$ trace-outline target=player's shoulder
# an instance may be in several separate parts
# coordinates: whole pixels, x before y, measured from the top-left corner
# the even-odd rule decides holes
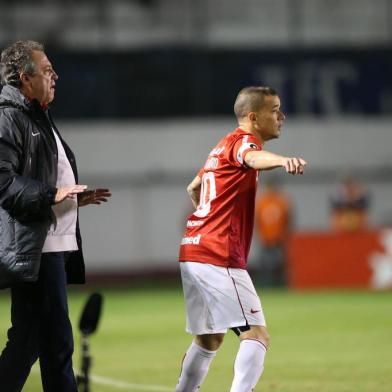
[[[234,149],[236,150],[240,148],[242,150],[249,148],[252,148],[258,150],[262,150],[262,145],[256,136],[241,129],[237,127],[237,129],[227,135],[226,145],[228,149]]]
[[[236,140],[245,136],[249,134],[240,128],[237,128],[227,134],[225,138],[229,141]]]
[[[233,142],[234,141],[238,138],[238,129],[235,129],[235,130],[227,134],[218,141],[218,142],[211,151],[210,150],[209,156],[218,156],[222,155]]]
[[[227,134],[226,135],[220,142],[219,145],[225,146],[227,148],[233,147],[237,142],[238,141],[249,135],[250,136],[252,136],[239,128],[236,128],[236,129]]]
[[[236,129],[225,135],[215,146],[209,153],[209,157],[226,158],[230,157],[235,152],[240,149],[240,153],[245,149],[249,148],[253,148],[259,150],[261,149],[261,145],[255,136],[250,133],[246,132],[240,128],[236,128]]]
[[[240,128],[236,128],[235,130],[226,135],[225,140],[226,138],[227,143],[235,143],[240,140],[244,142],[254,142],[259,143],[259,141],[256,137],[256,136],[251,133],[245,131]]]

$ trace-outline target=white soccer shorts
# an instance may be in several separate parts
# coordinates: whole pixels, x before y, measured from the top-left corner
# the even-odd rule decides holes
[[[265,319],[261,303],[247,270],[221,267],[209,264],[194,262],[180,262],[181,273],[187,313],[187,320],[186,331],[195,335],[218,333],[226,333],[229,328],[251,325],[257,325],[266,326]]]

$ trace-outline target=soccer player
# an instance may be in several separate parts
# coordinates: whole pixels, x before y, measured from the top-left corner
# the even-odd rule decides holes
[[[253,228],[256,189],[259,171],[280,168],[291,174],[303,174],[307,162],[301,158],[280,156],[263,150],[263,145],[268,141],[279,137],[285,116],[280,109],[280,100],[276,92],[268,87],[247,87],[240,91],[235,102],[234,111],[238,121],[238,128],[224,137],[211,151],[204,166],[186,189],[196,210],[188,218],[186,231],[181,243],[179,260],[187,312],[187,332],[196,335],[184,358],[176,392],[192,392],[198,390],[206,376],[210,365],[228,329],[232,329],[239,337],[240,343],[234,366],[234,377],[230,392],[251,392],[256,385],[263,371],[265,355],[268,347],[269,337],[261,303],[246,269]]]

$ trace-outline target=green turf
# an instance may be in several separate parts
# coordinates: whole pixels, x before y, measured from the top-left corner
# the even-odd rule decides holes
[[[392,392],[392,292],[344,292],[298,293],[279,291],[266,291],[261,294],[271,336],[271,347],[267,357],[263,379],[254,391],[262,392]],[[102,289],[105,299],[103,316],[98,333],[91,338],[91,350],[94,357],[92,372],[97,375],[129,383],[173,387],[177,379],[182,357],[191,339],[184,331],[184,315],[182,293],[178,288],[159,288],[143,289],[134,290],[120,289],[114,290]],[[213,364],[201,391],[220,392],[228,391],[232,377],[232,366],[238,343],[235,335],[231,333],[227,337]],[[79,335],[76,328],[78,317],[89,291],[70,292],[70,310],[75,332],[75,346],[74,366],[79,367]],[[0,346],[4,345],[9,316],[9,301],[7,292],[1,292],[0,297]],[[41,390],[38,371],[35,367],[23,391],[32,392]],[[135,387],[125,389],[94,383],[92,392],[139,391],[149,390]]]

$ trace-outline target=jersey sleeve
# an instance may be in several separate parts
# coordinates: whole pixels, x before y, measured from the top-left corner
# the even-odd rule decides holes
[[[252,135],[242,135],[233,143],[232,147],[228,152],[228,159],[229,163],[237,167],[248,167],[245,162],[245,158],[246,154],[250,151],[262,151],[262,145],[256,137]]]
[[[204,167],[202,167],[197,174],[198,177],[202,178],[204,173]]]

